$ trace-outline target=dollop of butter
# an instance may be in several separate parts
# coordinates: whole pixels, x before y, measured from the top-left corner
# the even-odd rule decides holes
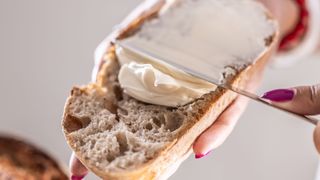
[[[203,80],[194,77],[166,63],[144,58],[126,51],[121,48],[117,48],[116,53],[121,65],[121,68],[118,77],[121,86],[127,94],[141,101],[153,104],[175,107],[177,106],[184,105],[195,99],[200,97],[204,94],[215,90],[216,86]]]

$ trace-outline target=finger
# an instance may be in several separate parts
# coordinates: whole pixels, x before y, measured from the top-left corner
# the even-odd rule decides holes
[[[196,158],[201,158],[206,155],[212,150],[216,148],[222,144],[226,139],[232,131],[236,123],[241,115],[244,111],[247,105],[248,99],[244,97],[238,97],[219,117],[213,124],[198,137],[193,146],[194,153]]]
[[[72,153],[69,164],[71,175],[71,179],[74,180],[80,180],[84,178],[84,176],[86,176],[88,172],[87,168],[78,160],[74,153]]]
[[[320,114],[320,84],[312,86],[304,86],[296,87],[288,89],[278,89],[270,91],[266,93],[261,97],[263,98],[272,101],[272,103],[284,108],[300,114],[307,115],[313,115]]]
[[[316,127],[313,135],[314,139],[314,143],[319,154],[320,152],[320,123],[318,123],[317,127]]]

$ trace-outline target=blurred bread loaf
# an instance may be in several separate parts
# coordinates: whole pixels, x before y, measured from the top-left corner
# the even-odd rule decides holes
[[[41,150],[34,146],[21,140],[16,139],[8,136],[0,136],[0,179],[7,180],[11,179],[16,180],[67,180],[68,178],[65,172],[58,164],[54,159]]]

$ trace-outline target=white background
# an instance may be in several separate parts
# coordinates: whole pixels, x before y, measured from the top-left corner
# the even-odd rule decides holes
[[[46,150],[66,164],[71,153],[64,139],[61,129],[60,124],[64,103],[72,86],[78,84],[85,84],[90,81],[91,71],[93,64],[93,52],[98,43],[111,31],[113,26],[118,23],[138,4],[139,0],[97,0],[93,1],[75,0],[57,0],[53,1],[45,0],[1,0],[0,5],[0,113],[0,132],[12,134],[25,138]],[[203,159],[197,161],[191,156],[171,179],[182,179],[186,180],[199,179],[232,180],[236,179],[247,180],[311,180],[315,176],[317,165],[317,155],[312,143],[312,126],[300,120],[269,109],[255,103],[251,103],[245,114],[239,122],[235,130],[225,144]],[[294,85],[318,83],[320,75],[320,57],[314,56],[288,69],[269,69],[265,77],[264,83],[260,91],[269,89]],[[91,175],[89,179],[96,179]]]

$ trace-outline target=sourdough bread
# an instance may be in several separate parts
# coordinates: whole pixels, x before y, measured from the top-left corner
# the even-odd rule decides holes
[[[124,93],[120,86],[117,78],[120,66],[115,53],[115,46],[110,42],[114,39],[126,38],[136,33],[144,22],[157,17],[158,13],[166,2],[162,1],[148,1],[141,5],[121,24],[119,29],[113,32],[99,47],[96,55],[99,60],[99,68],[94,70],[97,72],[96,81],[88,85],[80,87],[74,87],[66,103],[62,124],[64,133],[68,143],[82,163],[89,169],[102,178],[107,179],[158,179],[165,176],[174,163],[181,161],[190,153],[191,147],[197,136],[212,124],[218,117],[237,97],[236,93],[219,88],[186,105],[175,108],[144,103],[135,99]],[[271,36],[265,38],[266,50],[256,58],[255,63],[236,70],[236,75],[228,75],[224,79],[236,86],[245,88],[250,78],[263,70],[277,39],[277,32]]]
[[[28,180],[67,180],[68,178],[66,174],[62,168],[58,165],[56,161],[39,149],[34,146],[20,140],[11,137],[5,136],[0,136],[0,179]]]

